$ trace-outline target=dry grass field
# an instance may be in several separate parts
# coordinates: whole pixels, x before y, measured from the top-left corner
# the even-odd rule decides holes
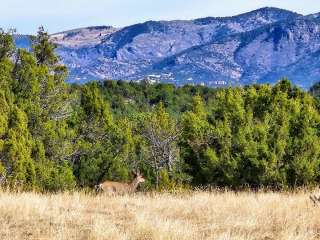
[[[227,240],[231,239],[240,240],[246,239],[279,240],[285,239],[296,240],[305,240],[320,239],[320,207],[314,207],[309,198],[309,193],[234,193],[230,192],[216,193],[197,192],[188,194],[155,194],[128,196],[119,196],[113,197],[88,195],[80,193],[49,195],[40,195],[32,193],[18,193],[0,192],[0,239],[20,240],[25,239],[104,239],[112,240],[123,239],[204,239]]]

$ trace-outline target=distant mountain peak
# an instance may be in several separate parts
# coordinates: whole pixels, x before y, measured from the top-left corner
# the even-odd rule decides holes
[[[292,11],[280,8],[268,6],[264,6],[266,7],[262,7],[252,11],[250,12],[283,12],[292,13],[300,15],[300,14],[297,13]]]
[[[226,17],[208,17],[196,19],[195,18],[194,22],[200,24],[210,24],[216,21],[227,20],[233,20],[238,19],[239,21],[243,20],[243,21],[255,19],[259,20],[258,18],[263,21],[268,22],[272,22],[276,21],[285,20],[289,18],[293,18],[298,17],[303,15],[288,10],[272,7],[264,7],[259,9],[258,9],[244,13],[239,14],[237,15]],[[261,19],[261,17],[263,18],[265,19]]]
[[[202,84],[219,87],[232,84],[241,85],[256,83],[274,83],[281,77],[286,76],[301,87],[307,88],[319,80],[320,72],[320,13],[305,16],[283,9],[271,7],[265,7],[230,17],[210,17],[191,20],[159,21],[149,21],[117,29],[109,26],[99,26],[76,29],[51,35],[51,40],[58,44],[57,52],[70,71],[69,82],[86,82],[92,80],[112,79],[133,80],[149,79],[157,81],[169,82],[177,85],[188,84]],[[18,45],[25,43],[24,38],[17,38]]]
[[[258,15],[264,17],[268,19],[275,20],[285,20],[285,19],[298,17],[303,15],[300,14],[295,12],[279,8],[271,7],[264,7],[259,9],[258,9],[245,13],[244,13],[234,16],[234,18],[244,18],[252,16],[256,16]]]

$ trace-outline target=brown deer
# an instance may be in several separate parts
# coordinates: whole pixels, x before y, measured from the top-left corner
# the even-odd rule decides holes
[[[145,180],[142,175],[138,172],[135,172],[133,173],[134,177],[133,181],[130,183],[123,183],[110,181],[106,181],[100,184],[95,186],[96,191],[99,192],[103,192],[109,195],[118,195],[131,194],[135,192],[139,184],[140,183],[145,182]]]

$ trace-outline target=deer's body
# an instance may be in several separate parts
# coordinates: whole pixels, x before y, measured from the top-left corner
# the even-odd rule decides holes
[[[96,186],[96,190],[99,192],[103,192],[109,195],[118,195],[131,194],[135,192],[139,184],[140,183],[145,181],[143,177],[139,174],[136,174],[134,180],[130,183],[123,183],[110,181],[106,181]]]

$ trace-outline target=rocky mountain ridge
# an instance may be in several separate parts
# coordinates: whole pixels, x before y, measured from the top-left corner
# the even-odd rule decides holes
[[[211,17],[193,20],[159,21],[150,21],[122,28],[115,28],[106,26],[83,28],[55,34],[51,36],[52,41],[58,45],[57,52],[65,64],[69,67],[70,73],[68,81],[82,83],[92,80],[115,79],[139,81],[146,78],[152,81],[170,82],[177,85],[188,84],[199,84],[211,86],[242,85],[257,83],[273,83],[282,77],[287,76],[296,84],[306,89],[319,80],[320,53],[320,14],[313,14],[306,16],[286,10],[275,8],[263,8],[251,12],[231,17]]]

